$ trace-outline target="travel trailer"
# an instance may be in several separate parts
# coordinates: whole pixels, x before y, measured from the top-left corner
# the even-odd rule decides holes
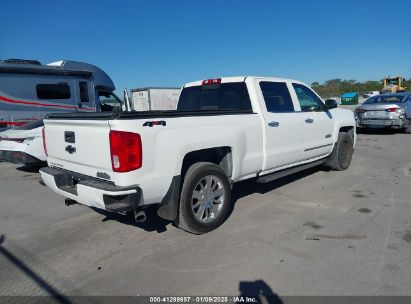
[[[42,118],[49,113],[74,112],[110,112],[117,108],[122,109],[123,103],[114,93],[115,87],[113,82],[107,74],[99,68],[93,65],[79,62],[65,60],[43,65],[39,61],[31,60],[10,59],[0,61],[0,130],[4,130],[0,135],[0,160],[16,163],[31,164],[40,163],[46,160],[41,141]]]

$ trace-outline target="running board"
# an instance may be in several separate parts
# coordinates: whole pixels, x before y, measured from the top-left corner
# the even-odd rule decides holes
[[[269,174],[262,176],[258,177],[257,180],[258,183],[266,183],[286,176],[292,174],[320,165],[326,162],[325,158],[311,163],[301,165],[294,167],[289,168]]]

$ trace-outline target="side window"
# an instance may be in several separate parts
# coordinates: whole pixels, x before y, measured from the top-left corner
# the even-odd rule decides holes
[[[38,99],[70,99],[71,96],[70,89],[69,85],[66,83],[61,83],[57,84],[38,84],[36,87],[36,91]]]
[[[230,110],[252,110],[250,98],[245,83],[228,83],[222,85],[221,90],[221,98],[220,105],[219,109]]]
[[[294,88],[301,107],[301,111],[305,112],[316,111],[321,111],[324,109],[324,105],[320,98],[317,96],[309,89],[303,85],[293,83]]]
[[[260,87],[265,101],[266,107],[268,112],[279,113],[290,112],[294,112],[294,108],[292,100],[288,89],[286,83],[280,82],[260,82]]]
[[[81,103],[89,102],[88,85],[89,84],[85,81],[80,81],[79,83],[80,99]]]

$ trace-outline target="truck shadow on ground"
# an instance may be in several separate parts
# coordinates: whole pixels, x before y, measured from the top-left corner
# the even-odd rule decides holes
[[[236,183],[233,188],[232,195],[231,204],[228,217],[230,217],[234,210],[236,202],[243,197],[256,193],[264,194],[300,179],[315,173],[321,170],[328,170],[327,168],[319,166],[302,171],[264,184],[257,183],[256,179],[252,179]],[[172,222],[161,218],[157,214],[155,207],[150,207],[146,209],[147,220],[145,222],[139,223],[134,220],[133,212],[124,214],[116,213],[111,213],[101,209],[93,208],[92,209],[99,214],[104,215],[103,222],[110,221],[117,221],[124,224],[134,226],[149,232],[154,232],[161,233],[167,231],[167,226],[171,224],[172,226]]]
[[[267,183],[257,183],[256,179],[252,179],[239,182],[234,185],[232,193],[232,199],[231,208],[229,212],[229,217],[233,213],[237,201],[246,196],[251,195],[255,193],[264,194],[273,191],[286,185],[293,182],[311,175],[320,171],[330,171],[327,167],[322,166],[318,166],[301,171],[278,179]]]
[[[48,165],[22,165],[24,166],[17,167],[16,170],[24,172],[33,173],[39,173],[39,170]]]
[[[150,207],[145,210],[146,211],[147,221],[139,223],[135,221],[133,212],[129,212],[124,214],[118,213],[111,213],[101,209],[95,208],[91,208],[96,212],[106,217],[102,219],[103,222],[110,221],[116,221],[120,223],[137,227],[149,232],[154,232],[161,233],[167,231],[167,225],[172,224],[170,221],[163,219],[157,215],[155,208]]]
[[[284,303],[280,297],[276,294],[264,280],[257,280],[255,281],[241,281],[239,284],[240,297],[236,299],[236,303],[259,303],[263,304],[267,303],[272,304],[282,304]]]

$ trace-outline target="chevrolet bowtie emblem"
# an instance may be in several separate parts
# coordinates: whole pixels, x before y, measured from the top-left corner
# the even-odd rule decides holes
[[[66,151],[70,154],[72,154],[76,152],[76,148],[70,145],[68,145],[67,147],[66,145],[65,151]]]

